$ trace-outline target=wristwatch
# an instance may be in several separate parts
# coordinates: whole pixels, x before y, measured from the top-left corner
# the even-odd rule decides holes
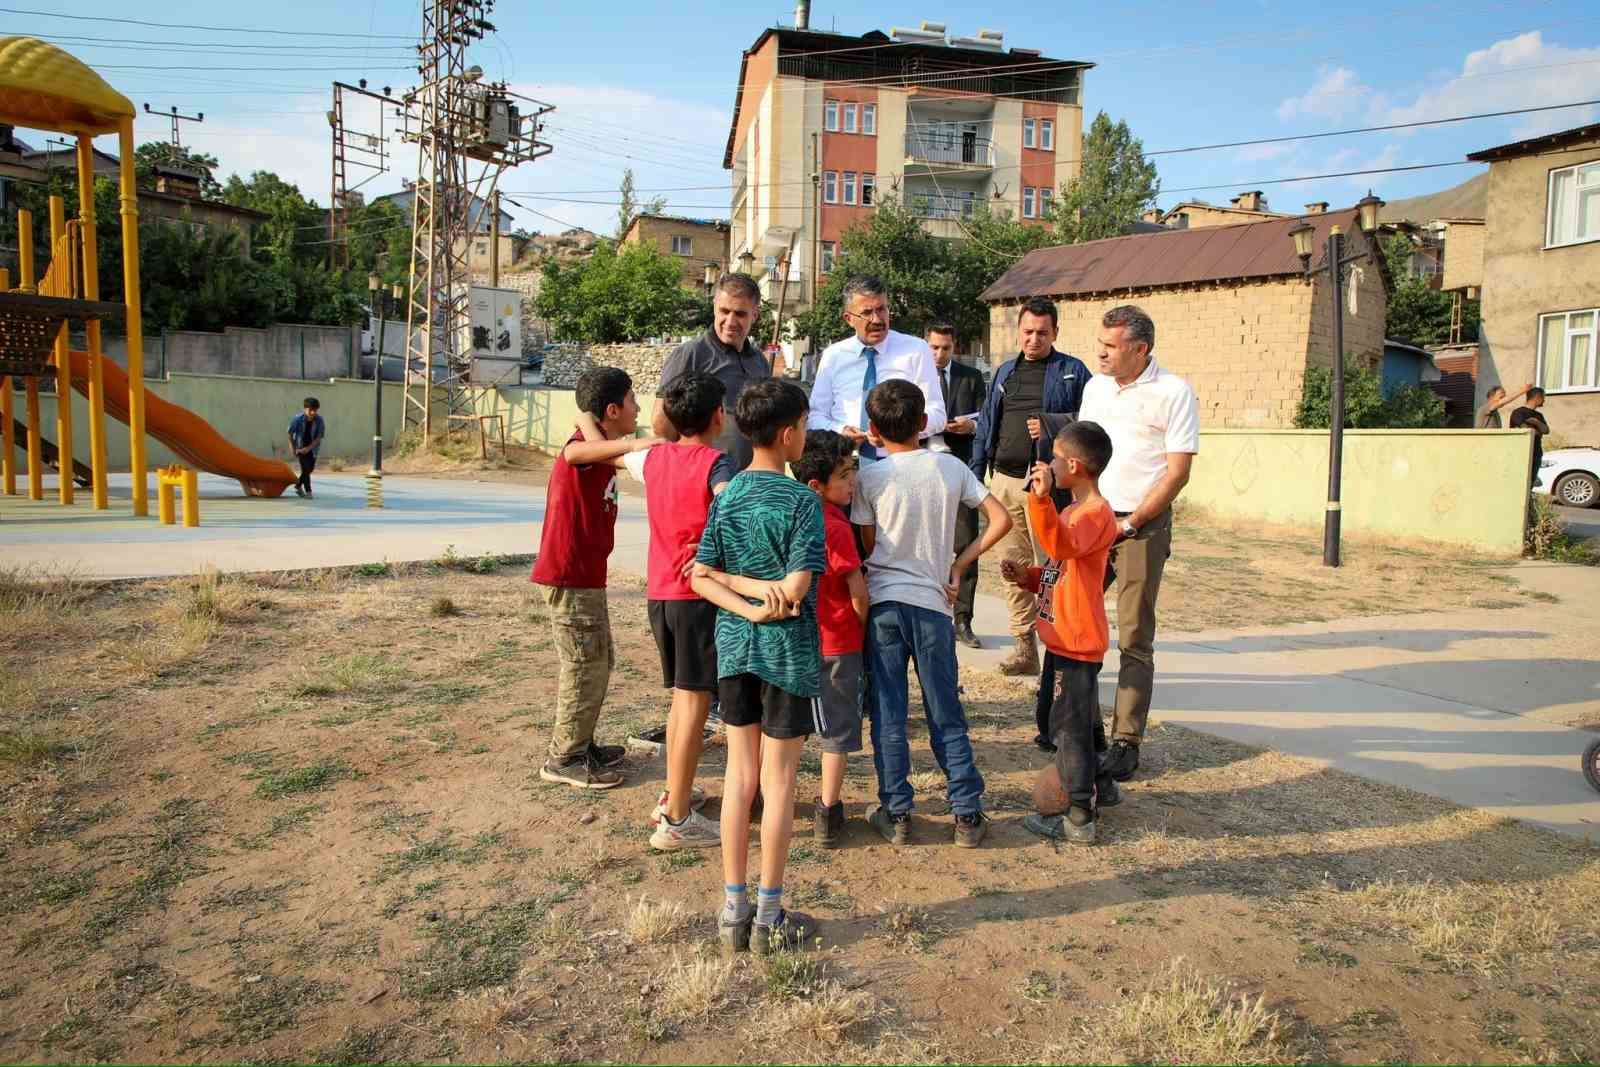
[[[1120,531],[1124,537],[1132,538],[1137,535],[1137,528],[1129,519],[1124,518],[1120,527]]]

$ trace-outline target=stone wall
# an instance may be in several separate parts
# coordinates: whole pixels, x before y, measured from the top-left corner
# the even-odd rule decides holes
[[[583,372],[595,366],[614,366],[625,370],[633,380],[638,394],[653,393],[660,380],[661,372],[667,358],[678,345],[678,341],[664,344],[629,343],[563,347],[546,351],[544,367],[544,383],[551,387],[572,388]]]

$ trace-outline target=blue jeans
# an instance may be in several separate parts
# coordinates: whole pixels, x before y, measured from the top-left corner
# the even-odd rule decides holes
[[[893,815],[911,812],[914,792],[908,780],[911,764],[907,732],[909,700],[909,662],[915,664],[921,686],[932,752],[947,778],[948,799],[955,815],[971,815],[980,811],[984,782],[975,762],[966,719],[959,697],[953,619],[945,614],[893,601],[872,605],[866,624],[865,655],[869,677],[869,716],[880,803]]]

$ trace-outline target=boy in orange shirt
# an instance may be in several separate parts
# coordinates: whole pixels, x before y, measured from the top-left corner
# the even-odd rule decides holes
[[[1110,550],[1119,534],[1114,512],[1098,489],[1098,477],[1111,458],[1112,444],[1105,430],[1093,422],[1078,421],[1065,426],[1055,438],[1051,463],[1036,463],[1031,473],[1027,519],[1035,542],[1050,561],[1044,568],[1027,568],[1008,560],[1002,571],[1009,581],[1039,594],[1036,628],[1058,670],[1048,729],[1057,749],[1053,762],[1041,771],[1033,792],[1038,812],[1024,818],[1024,827],[1043,837],[1088,845],[1095,841],[1097,808],[1114,805],[1121,799],[1113,780],[1099,775],[1093,742],[1094,724],[1099,715],[1098,676],[1110,639],[1104,604],[1104,576]],[[1071,490],[1074,502],[1057,515],[1050,493],[1057,486]]]

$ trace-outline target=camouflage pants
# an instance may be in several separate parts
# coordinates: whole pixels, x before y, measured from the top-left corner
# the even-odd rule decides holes
[[[542,590],[548,607],[559,664],[556,712],[548,756],[556,762],[565,762],[583,755],[593,738],[597,722],[605,698],[615,657],[605,589],[564,588],[544,586]]]

